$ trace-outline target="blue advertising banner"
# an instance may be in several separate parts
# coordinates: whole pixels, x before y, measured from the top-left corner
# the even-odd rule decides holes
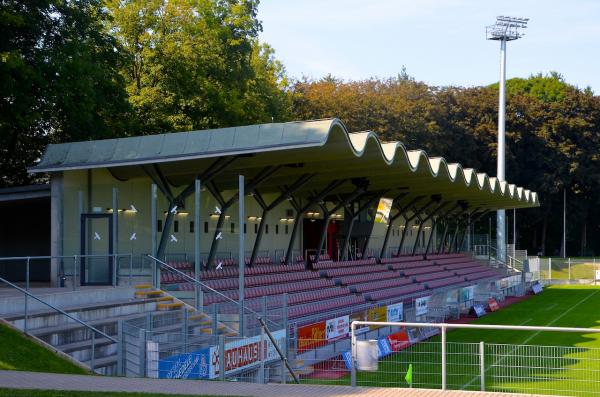
[[[342,357],[344,361],[345,365],[348,370],[351,370],[352,366],[352,361],[351,352],[349,351],[342,353]]]
[[[479,303],[477,303],[473,305],[473,309],[477,317],[481,317],[488,313],[484,310],[484,306]]]
[[[177,355],[159,360],[158,367],[158,377],[169,379],[209,379],[215,377],[211,375],[211,368],[210,364],[212,348],[207,348],[196,351]]]
[[[387,338],[382,338],[384,339],[379,339],[378,342],[379,358],[382,358],[387,356],[393,353],[390,343]]]
[[[532,290],[536,295],[542,292],[543,290],[543,288],[540,283],[536,283],[532,285]]]

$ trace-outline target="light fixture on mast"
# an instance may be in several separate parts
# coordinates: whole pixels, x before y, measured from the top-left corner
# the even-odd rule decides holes
[[[495,25],[486,26],[486,39],[500,41],[501,46],[499,93],[498,135],[497,172],[497,178],[499,182],[505,182],[505,105],[506,101],[505,97],[506,93],[506,42],[516,40],[524,36],[523,29],[527,28],[529,18],[520,18],[505,16],[497,16]],[[502,262],[506,263],[506,240],[505,217],[505,209],[497,210],[497,225],[496,232],[497,258]]]

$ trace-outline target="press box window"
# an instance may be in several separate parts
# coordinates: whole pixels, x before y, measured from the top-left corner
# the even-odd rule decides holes
[[[204,222],[204,233],[208,233],[209,229],[208,231],[209,227],[208,222]]]
[[[194,225],[194,221],[190,221],[189,226],[189,232],[191,233],[195,233]]]
[[[235,233],[235,224],[233,223],[231,223],[231,230],[230,230],[232,234]]]
[[[162,220],[157,220],[157,230],[158,232],[162,232]]]
[[[174,221],[174,233],[178,233],[179,231],[179,223],[178,221]]]

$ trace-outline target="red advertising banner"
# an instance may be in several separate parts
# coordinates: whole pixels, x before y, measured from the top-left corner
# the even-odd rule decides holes
[[[326,334],[326,323],[327,322],[323,321],[318,323],[312,324],[298,328],[297,336],[298,340],[298,353],[313,349],[317,347],[325,345],[327,343]]]
[[[390,344],[392,351],[397,352],[406,348],[410,346],[410,342],[408,334],[404,327],[401,331],[390,335],[387,338]]]
[[[497,302],[494,298],[491,298],[488,300],[488,304],[490,311],[494,312],[495,311],[499,310],[500,308]]]

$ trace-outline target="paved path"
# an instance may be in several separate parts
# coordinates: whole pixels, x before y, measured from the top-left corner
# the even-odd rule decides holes
[[[150,392],[178,395],[176,394],[232,396],[275,397],[303,397],[307,396],[340,397],[390,397],[394,396],[411,397],[451,397],[534,396],[530,394],[516,394],[455,391],[443,392],[439,390],[391,388],[376,388],[340,386],[257,384],[238,382],[201,381],[106,377],[100,376],[74,375],[39,373],[15,371],[0,371],[0,388],[35,389],[98,391]]]

